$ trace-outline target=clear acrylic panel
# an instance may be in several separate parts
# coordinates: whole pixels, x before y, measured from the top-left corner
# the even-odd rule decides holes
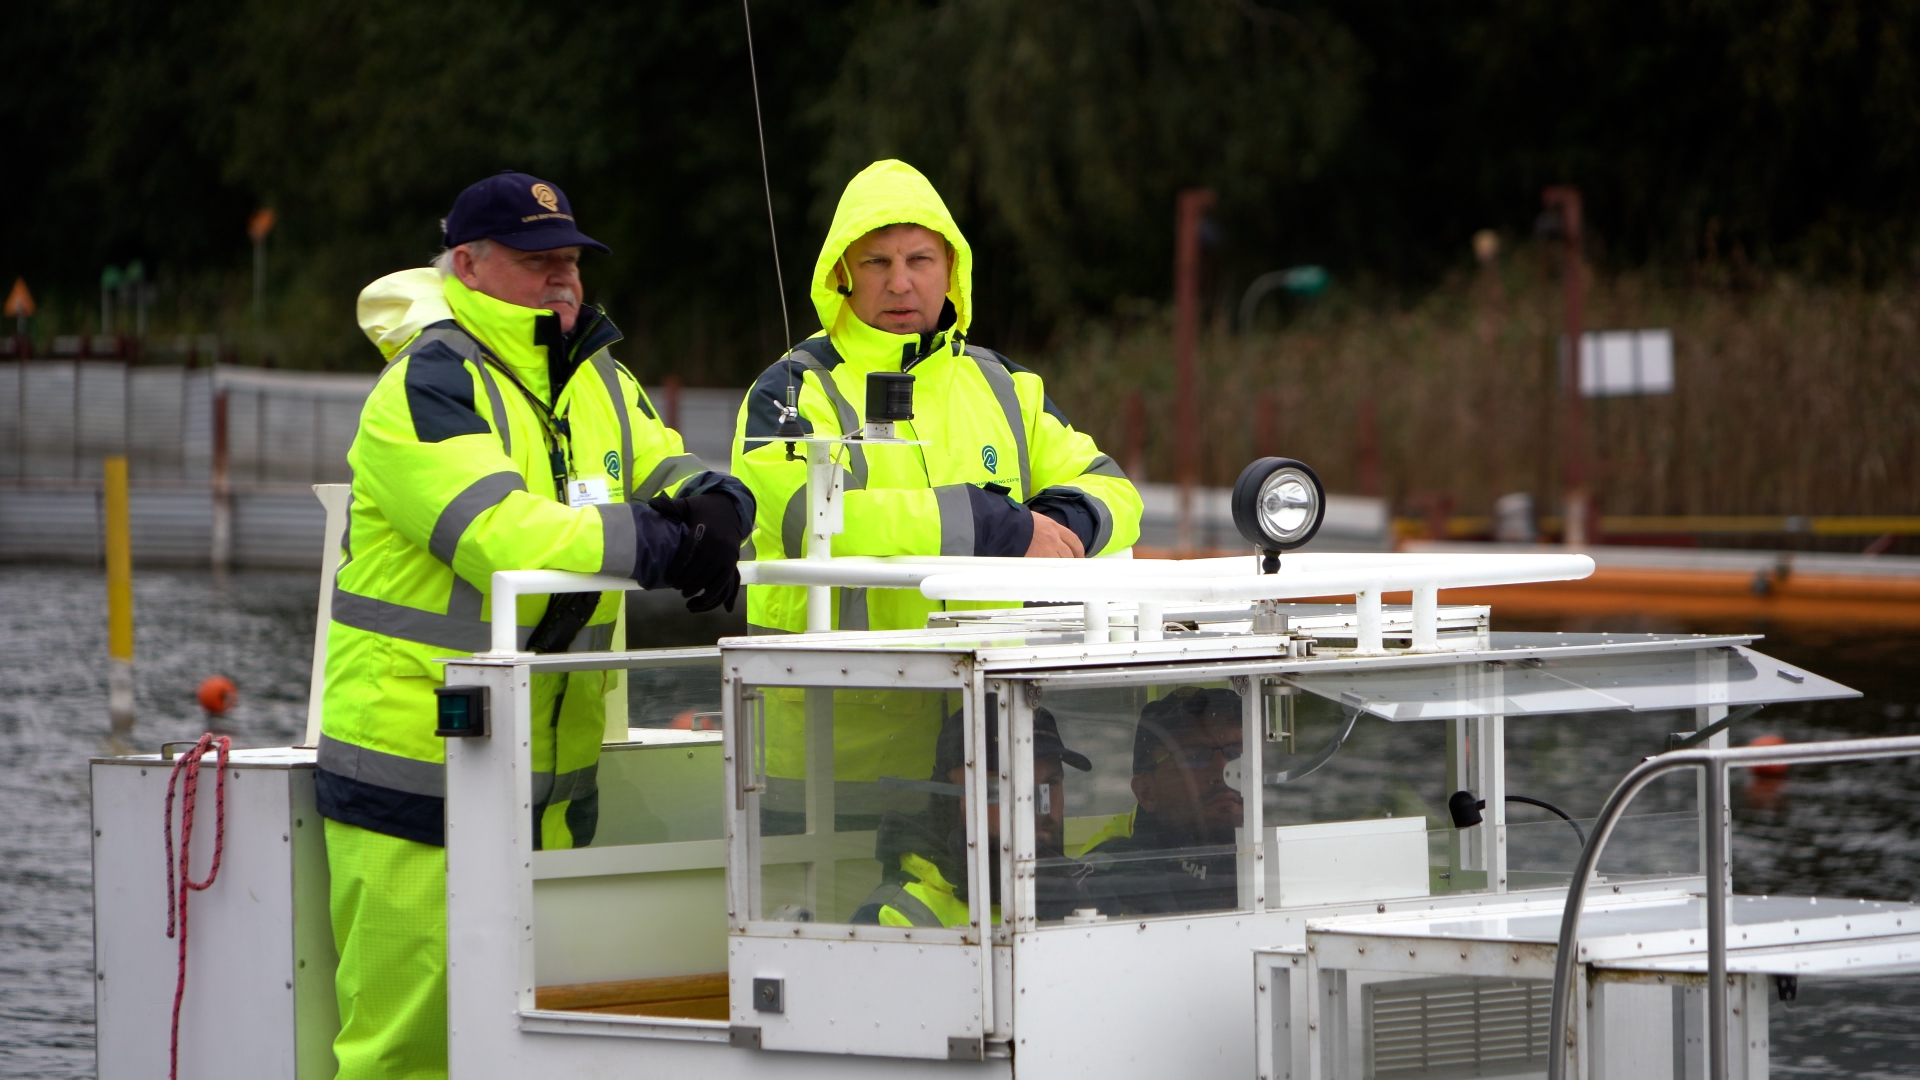
[[[1109,916],[1146,916],[1235,909],[1238,905],[1237,867],[1245,801],[1227,781],[1227,766],[1242,755],[1241,699],[1225,682],[1053,690],[1034,714],[1035,798],[1039,916],[1047,921],[1087,908]]]
[[[970,923],[970,886],[964,809],[966,784],[962,696],[956,691],[766,687],[749,688],[744,716],[754,727],[747,740],[757,760],[749,763],[761,787],[757,822],[759,857],[756,920],[930,927],[964,927]]]

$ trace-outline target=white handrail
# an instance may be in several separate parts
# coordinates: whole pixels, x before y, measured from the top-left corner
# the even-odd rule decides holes
[[[1028,560],[922,556],[776,560],[741,564],[744,584],[917,589],[934,600],[1066,601],[1087,604],[1088,640],[1106,640],[1105,605],[1117,601],[1144,604],[1245,602],[1319,596],[1355,595],[1358,612],[1357,652],[1381,653],[1381,594],[1386,591],[1412,590],[1415,595],[1415,647],[1433,648],[1437,634],[1437,589],[1579,579],[1592,574],[1592,558],[1576,554],[1455,554],[1332,553],[1288,555],[1277,575],[1259,574],[1252,557],[1194,560],[1060,559]],[[490,656],[511,656],[517,649],[517,598],[523,595],[580,591],[624,591],[640,587],[631,579],[548,570],[495,572]]]

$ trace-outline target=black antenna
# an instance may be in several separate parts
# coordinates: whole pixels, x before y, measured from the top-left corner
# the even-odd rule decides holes
[[[793,342],[777,234],[764,134],[764,124],[757,78],[757,65],[753,45],[749,0],[742,0],[742,4],[756,121],[756,128],[769,221],[769,228],[783,323],[783,341],[788,347],[785,360],[787,381],[785,402],[776,434],[786,439],[787,460],[795,459],[794,441],[804,436],[797,409],[797,393],[792,364]]]

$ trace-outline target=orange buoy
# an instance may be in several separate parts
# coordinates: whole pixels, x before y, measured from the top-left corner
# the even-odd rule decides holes
[[[1784,764],[1766,764],[1752,767],[1750,771],[1758,776],[1773,777],[1787,776],[1788,766]],[[1785,745],[1787,741],[1784,737],[1777,734],[1762,734],[1752,739],[1747,745],[1756,747]]]
[[[197,691],[197,699],[202,708],[210,715],[223,715],[237,702],[237,689],[232,681],[223,675],[212,675],[203,680]]]

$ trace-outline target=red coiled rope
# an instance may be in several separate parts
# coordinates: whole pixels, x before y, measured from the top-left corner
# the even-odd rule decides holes
[[[187,972],[188,892],[206,890],[218,876],[224,845],[224,781],[231,739],[205,732],[192,748],[177,758],[171,771],[166,795],[164,828],[168,882],[168,938],[176,937],[176,914],[178,931],[178,972],[172,1012],[169,1080],[177,1080],[179,1024]],[[190,876],[191,841],[200,768],[205,753],[217,746],[216,789],[216,838],[211,867],[205,880],[196,882]],[[173,811],[176,787],[184,770],[185,780],[182,797],[177,890],[174,858]]]

